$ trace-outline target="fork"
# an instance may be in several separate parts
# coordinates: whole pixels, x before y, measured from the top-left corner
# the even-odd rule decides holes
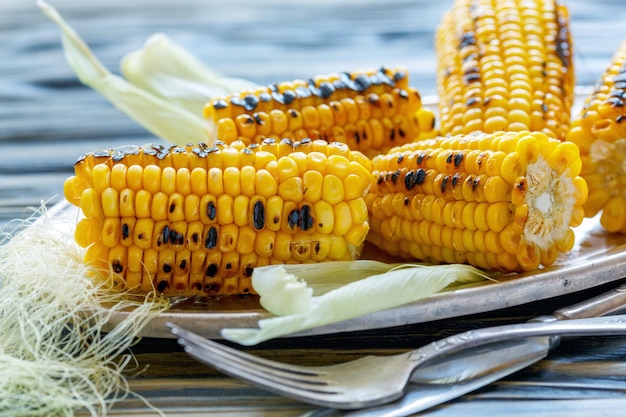
[[[348,362],[327,366],[307,366],[295,365],[264,359],[207,339],[171,323],[167,323],[179,343],[190,356],[227,374],[249,382],[269,391],[312,404],[331,408],[348,409],[363,408],[390,402],[402,396],[412,373],[418,367],[465,349],[521,338],[540,336],[600,336],[626,334],[626,315],[555,321],[554,316],[533,322],[504,325],[472,330],[439,340],[412,351],[390,356],[367,356]]]

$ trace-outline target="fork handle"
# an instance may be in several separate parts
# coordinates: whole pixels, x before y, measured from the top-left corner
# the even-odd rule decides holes
[[[445,338],[406,353],[414,368],[425,365],[441,358],[448,354],[456,353],[462,350],[509,340],[534,337],[569,336],[593,336],[626,335],[626,314],[603,317],[585,318],[568,320],[540,321],[497,326],[472,330]]]
[[[626,283],[597,296],[573,305],[560,308],[554,311],[552,315],[558,320],[562,320],[583,318],[603,316],[626,307]]]

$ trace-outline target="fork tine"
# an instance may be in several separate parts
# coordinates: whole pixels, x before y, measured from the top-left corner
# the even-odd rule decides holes
[[[305,374],[297,370],[293,372],[288,366],[276,367],[276,362],[263,359],[228,347],[222,344],[205,339],[191,332],[179,328],[174,332],[179,338],[179,342],[185,349],[187,353],[202,362],[212,366],[229,375],[237,377],[266,386],[262,381],[267,381],[282,386],[284,391],[288,388],[312,392],[332,394],[337,392],[327,388],[329,383],[319,377],[326,375],[309,371]],[[269,368],[265,366],[266,362],[270,364]]]
[[[232,363],[222,358],[209,354],[201,347],[192,344],[184,346],[185,352],[199,361],[210,365],[226,374],[252,383],[265,389],[283,394],[287,393],[299,395],[304,392],[308,394],[321,394],[326,396],[330,394],[337,394],[329,386],[311,381],[300,381],[291,378],[287,378],[238,363]]]
[[[283,371],[295,374],[317,376],[321,376],[326,374],[317,369],[311,369],[311,367],[297,365],[265,359],[258,356],[252,355],[240,350],[231,348],[224,344],[215,342],[209,339],[205,339],[197,334],[170,323],[168,323],[172,333],[180,338],[193,342],[197,345],[212,351],[219,351],[226,355],[230,355],[234,361],[236,357],[244,360],[248,363],[253,363],[267,368],[273,370]]]
[[[263,367],[240,358],[231,356],[219,350],[208,349],[204,346],[181,338],[179,341],[188,353],[194,352],[206,363],[215,367],[218,367],[227,373],[231,370],[239,375],[241,372],[254,374],[274,383],[279,383],[285,385],[296,386],[303,389],[307,389],[311,386],[321,386],[326,385],[323,381],[318,379],[314,376],[312,378],[307,375],[303,376],[297,373],[286,372]]]

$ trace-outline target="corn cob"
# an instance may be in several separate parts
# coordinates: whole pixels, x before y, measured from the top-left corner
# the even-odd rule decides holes
[[[574,234],[571,228],[581,223],[583,216],[582,205],[587,197],[586,183],[579,175],[581,161],[577,147],[572,142],[561,142],[538,132],[500,132],[493,134],[475,132],[467,135],[452,136],[403,145],[373,159],[373,182],[366,196],[371,229],[367,239],[392,255],[436,263],[467,263],[484,269],[506,271],[526,271],[553,264],[559,253],[569,251],[574,245]]]
[[[408,85],[408,73],[403,69],[391,70],[383,68],[376,71],[369,70],[315,77],[309,81],[299,80],[261,87],[253,91],[245,91],[225,97],[214,98],[204,108],[204,117],[216,125],[218,139],[228,143],[239,140],[249,143],[259,142],[265,138],[300,140],[304,138],[321,139],[331,142],[338,141],[348,144],[350,148],[371,156],[397,145],[419,139],[430,138],[436,135],[434,113],[429,109],[422,107],[419,93]]]
[[[594,88],[593,92],[588,96],[579,115],[574,120],[566,138],[579,146],[583,163],[581,175],[587,181],[589,189],[589,197],[584,207],[586,217],[592,217],[601,212],[600,223],[609,232],[626,233],[626,82],[626,40],[624,40],[614,55],[609,65]]]
[[[513,0],[507,1],[485,0],[456,0],[452,8],[443,17],[436,34],[437,70],[441,134],[461,134],[479,130],[489,133],[500,131],[541,131],[550,136],[563,140],[567,133],[574,94],[574,73],[568,11],[558,0]]]
[[[77,225],[75,237],[78,244],[86,249],[85,261],[97,268],[114,272],[122,287],[143,292],[154,290],[167,295],[207,295],[252,293],[251,274],[254,267],[267,264],[317,262],[332,260],[352,260],[358,255],[369,228],[363,195],[371,179],[371,163],[364,155],[349,150],[346,144],[307,140],[296,142],[267,139],[260,144],[246,146],[242,143],[169,147],[155,145],[133,146],[92,153],[80,158],[75,165],[75,175],[66,180],[64,191],[67,200],[80,208],[84,216]]]

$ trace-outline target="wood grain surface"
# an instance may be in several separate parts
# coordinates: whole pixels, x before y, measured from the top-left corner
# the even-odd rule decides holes
[[[163,32],[211,66],[227,75],[247,78],[261,84],[365,67],[404,65],[411,71],[411,84],[425,96],[436,94],[433,33],[443,12],[452,1],[406,0],[307,0],[298,2],[282,0],[176,1],[50,0],[111,71],[119,73],[118,64],[124,54],[138,48],[152,33]],[[42,200],[52,204],[62,198],[62,185],[78,155],[96,149],[155,141],[146,131],[116,109],[96,93],[80,84],[64,59],[58,28],[40,13],[34,0],[1,0],[0,5],[0,229],[13,230],[13,219],[27,218]],[[545,417],[623,416],[626,405],[626,338],[620,337],[566,340],[545,360],[492,386],[420,415],[437,416],[522,416]],[[131,350],[137,360],[136,374],[130,376],[131,387],[170,416],[296,416],[312,407],[284,399],[222,375],[186,356],[174,340],[144,339]],[[371,353],[388,354],[406,350],[464,330],[496,324],[520,322],[608,289],[604,287],[514,308],[469,317],[383,330],[271,341],[251,349],[258,355],[305,364],[336,363]],[[626,10],[623,0],[565,0],[571,11],[577,84],[590,86],[599,77],[626,32]],[[139,399],[130,399],[114,407],[110,415],[157,416]]]

